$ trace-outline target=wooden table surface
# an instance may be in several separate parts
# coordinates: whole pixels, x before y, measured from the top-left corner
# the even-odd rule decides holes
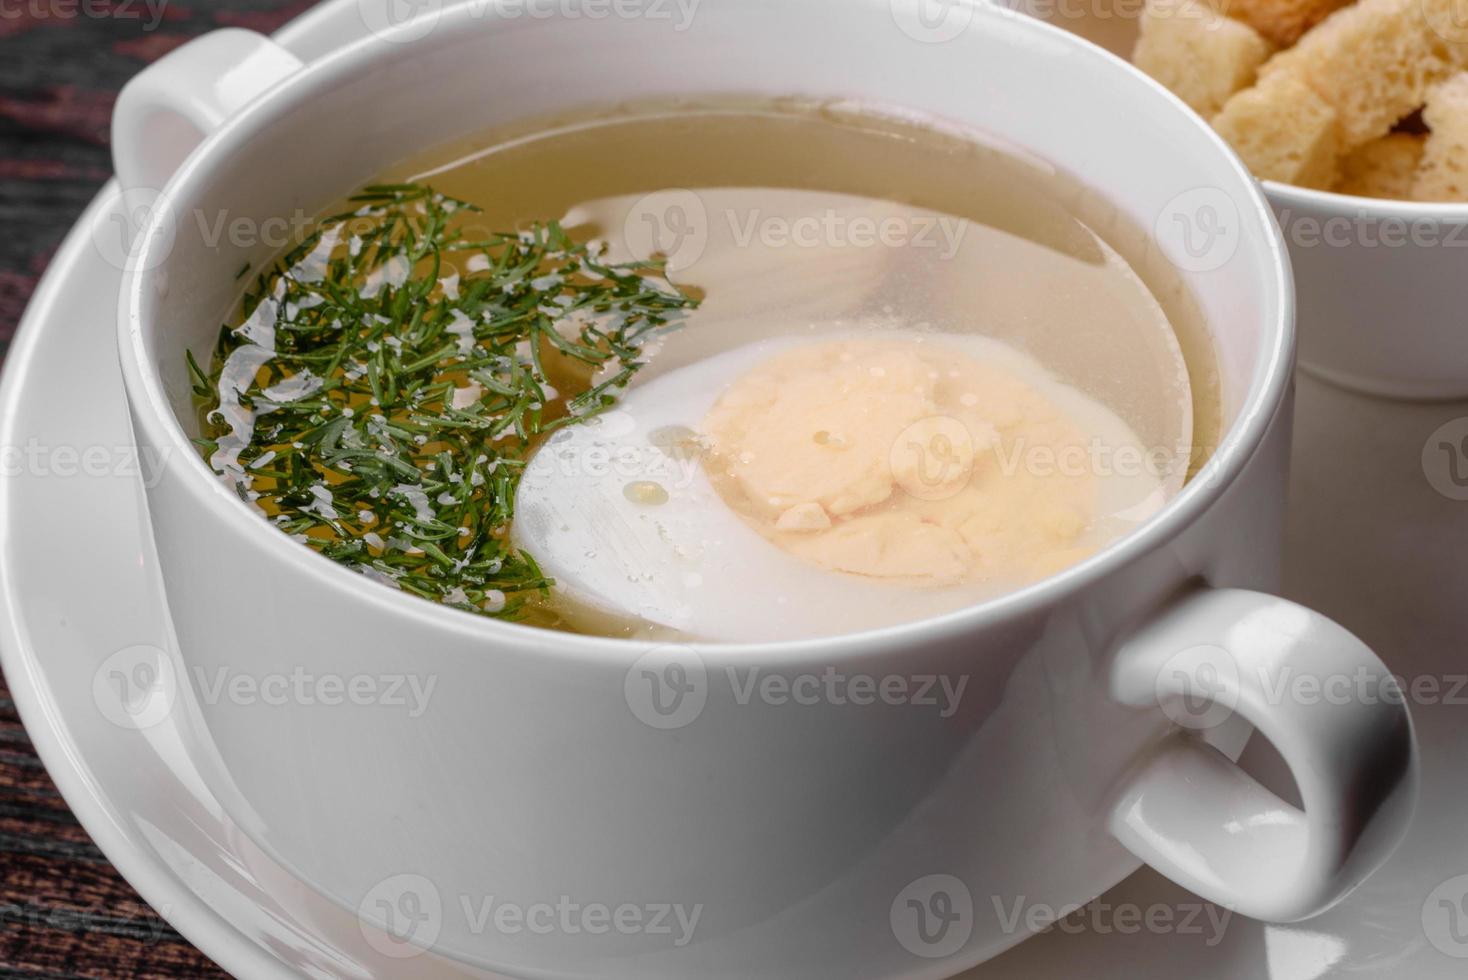
[[[196,35],[224,25],[269,32],[313,5],[309,0],[0,0],[0,359],[4,355],[29,296],[63,236],[111,172],[107,135],[116,90],[144,65]],[[210,978],[227,976],[164,923],[128,886],[76,822],[37,759],[6,690],[0,684],[0,978]]]

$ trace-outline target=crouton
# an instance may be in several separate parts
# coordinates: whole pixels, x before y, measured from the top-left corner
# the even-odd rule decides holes
[[[1302,82],[1289,74],[1276,74],[1232,96],[1212,122],[1215,128],[1234,148],[1257,177],[1321,189],[1331,187],[1336,181],[1341,150],[1337,115],[1334,109]]]
[[[1406,200],[1411,198],[1418,167],[1424,152],[1424,137],[1404,132],[1395,132],[1364,145],[1343,159],[1339,178],[1333,189],[1340,193],[1384,199]]]
[[[1148,0],[1140,24],[1140,35],[1133,54],[1133,63],[1173,92],[1204,117],[1214,116],[1232,94],[1254,83],[1258,68],[1272,52],[1272,47],[1250,26],[1219,14],[1201,0]]]
[[[1468,72],[1457,74],[1428,90],[1423,117],[1430,130],[1410,194],[1411,199],[1430,202],[1468,202]]]
[[[1227,15],[1250,26],[1273,45],[1282,48],[1290,47],[1307,31],[1351,0],[1217,0]]]
[[[1445,8],[1460,0],[1359,0],[1353,5],[1340,9],[1304,35],[1296,45],[1270,59],[1260,70],[1261,80],[1286,74],[1305,84],[1336,111],[1341,149],[1347,153],[1387,134],[1396,122],[1422,105],[1428,87],[1456,72],[1460,61],[1468,64],[1468,46],[1443,35],[1435,26],[1445,15]]]

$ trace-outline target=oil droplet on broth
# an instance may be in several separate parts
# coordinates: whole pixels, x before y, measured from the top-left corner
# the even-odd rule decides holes
[[[623,493],[627,500],[633,503],[646,506],[656,506],[667,503],[669,499],[669,493],[663,485],[654,481],[634,481],[626,484],[623,489]]]

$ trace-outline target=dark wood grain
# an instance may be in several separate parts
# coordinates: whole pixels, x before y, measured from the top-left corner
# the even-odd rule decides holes
[[[108,122],[117,89],[141,67],[196,35],[224,25],[270,32],[311,5],[315,0],[179,0],[0,0],[0,360],[11,341],[20,315],[59,242],[109,175]],[[78,978],[210,978],[227,976],[157,916],[120,877],[70,813],[33,751],[4,686],[0,681],[0,978],[71,980]]]
[[[33,751],[7,692],[0,683],[0,978],[33,978],[206,978],[227,976],[177,934],[125,883],[70,813]]]

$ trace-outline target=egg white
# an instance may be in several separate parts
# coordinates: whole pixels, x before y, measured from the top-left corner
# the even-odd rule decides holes
[[[733,642],[804,638],[857,631],[927,617],[975,603],[1006,588],[993,582],[938,588],[869,579],[815,567],[779,549],[730,509],[710,483],[696,455],[668,442],[661,434],[676,426],[697,432],[704,417],[732,382],[771,356],[792,346],[844,339],[904,339],[952,347],[975,359],[1005,368],[1038,389],[1107,452],[1140,454],[1144,448],[1130,427],[1101,402],[1057,379],[1031,356],[997,340],[981,336],[881,330],[786,337],[756,342],[681,367],[630,388],[616,409],[586,423],[561,429],[529,461],[517,492],[512,540],[538,560],[568,608],[582,607],[600,618],[644,623],[694,639]],[[1104,545],[1149,518],[1182,486],[1184,468],[1176,465],[1161,478],[1144,469],[1098,478],[1097,516],[1089,543]],[[657,484],[667,500],[649,504],[648,494],[628,491],[629,484]]]

